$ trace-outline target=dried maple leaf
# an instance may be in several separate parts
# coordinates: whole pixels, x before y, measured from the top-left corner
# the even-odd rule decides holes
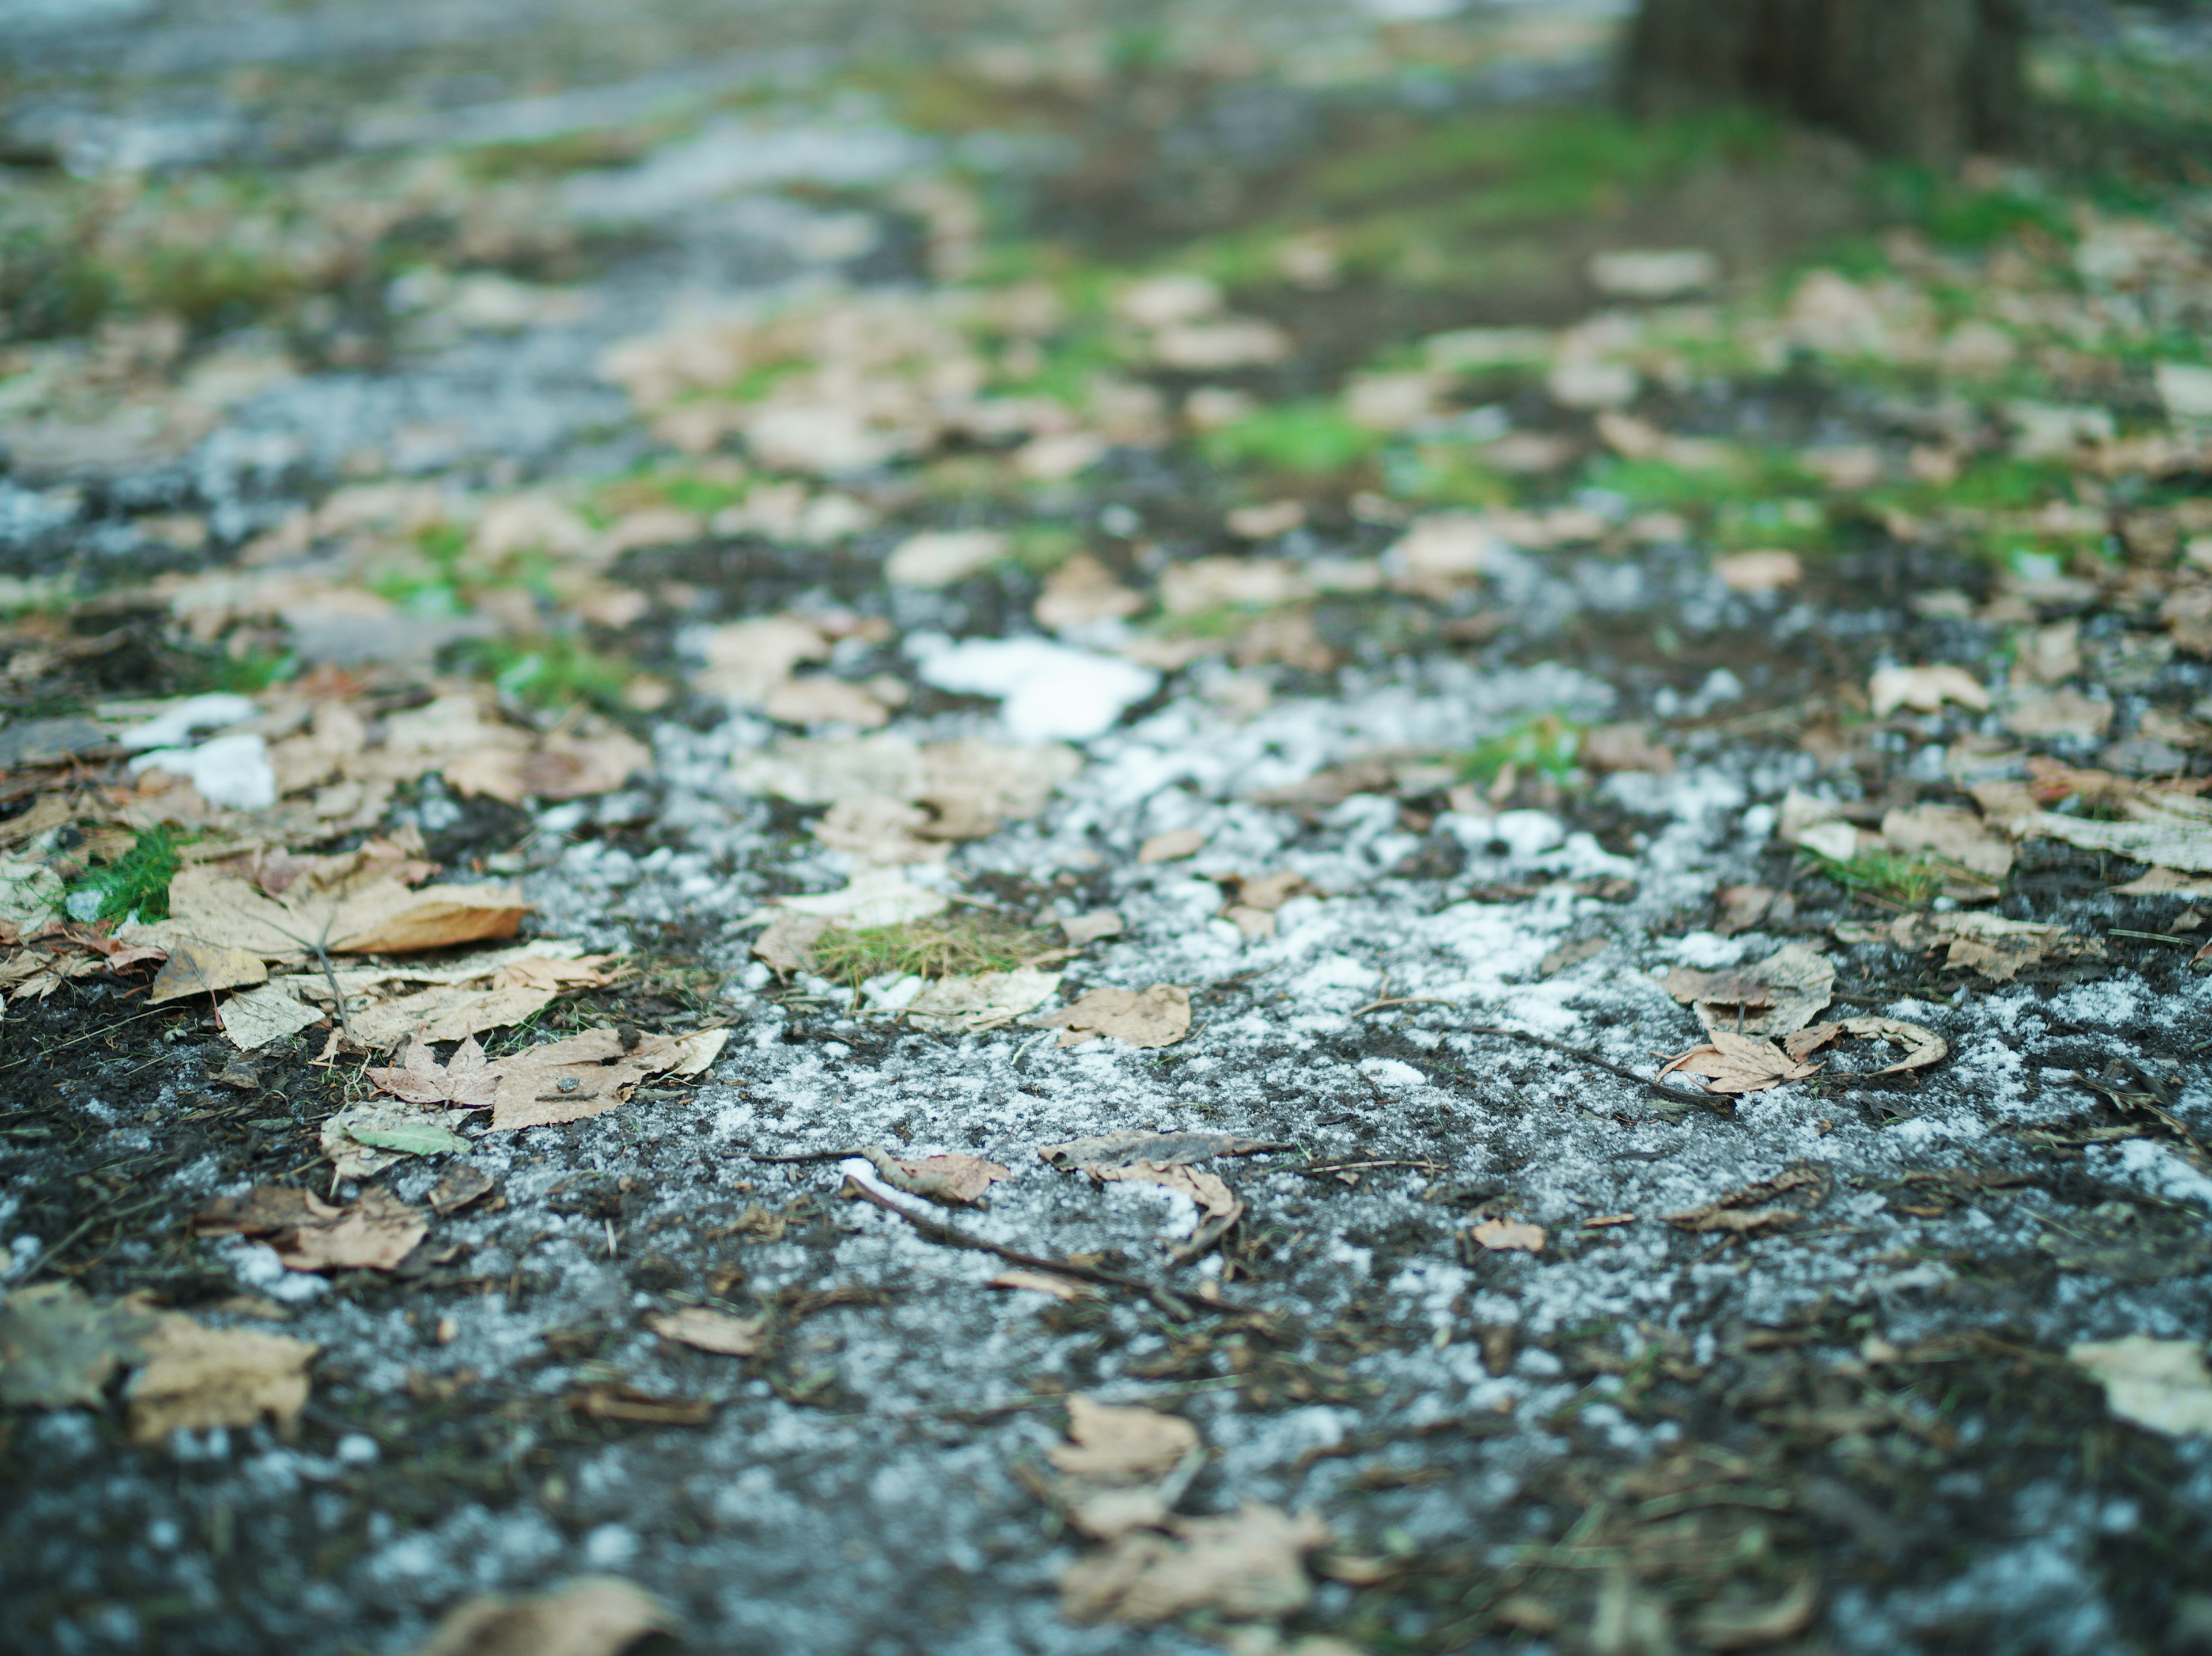
[[[687,1076],[699,1073],[711,1064],[729,1035],[726,1028],[714,1028],[680,1037],[597,1029],[504,1058],[493,1065],[498,1080],[492,1101],[492,1130],[503,1131],[583,1119],[620,1106],[645,1076],[665,1072]]]
[[[1709,1044],[1693,1048],[1660,1070],[1661,1077],[1678,1068],[1705,1080],[1707,1091],[1724,1095],[1739,1095],[1766,1089],[1817,1074],[1822,1066],[1801,1063],[1766,1040],[1715,1031]]]
[[[1905,1058],[1870,1073],[1876,1075],[1895,1074],[1931,1066],[1948,1055],[1948,1042],[1926,1027],[1885,1017],[1861,1017],[1814,1025],[1785,1038],[1782,1044],[1789,1057],[1800,1061],[1843,1035],[1886,1039],[1905,1049]]]
[[[489,1108],[495,1101],[497,1074],[472,1034],[465,1039],[448,1062],[440,1065],[429,1044],[419,1034],[411,1038],[398,1065],[367,1071],[368,1078],[382,1089],[410,1102],[422,1104],[448,1103],[463,1109]]]
[[[1726,1032],[1736,1035],[1783,1035],[1803,1027],[1829,1004],[1836,974],[1832,961],[1802,944],[1791,943],[1762,962],[1721,973],[1704,973],[1679,968],[1671,972],[1663,985],[1668,994],[1689,1005],[1709,1033]]]

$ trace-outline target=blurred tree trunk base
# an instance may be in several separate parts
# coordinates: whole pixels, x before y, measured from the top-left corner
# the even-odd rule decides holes
[[[1750,104],[1839,131],[1873,153],[1947,167],[1969,154],[2010,150],[2021,142],[2027,108],[2022,55],[2028,27],[2022,0],[1644,0],[1629,41],[1625,86],[1632,108],[1645,116],[1676,115],[1729,104]]]

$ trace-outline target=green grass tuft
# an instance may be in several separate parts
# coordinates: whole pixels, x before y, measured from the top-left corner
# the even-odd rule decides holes
[[[1852,894],[1914,909],[1925,907],[1941,890],[1946,879],[1943,867],[1924,858],[1884,851],[1866,851],[1845,861],[1813,855],[1820,872]]]
[[[930,919],[890,925],[828,930],[811,948],[823,976],[853,986],[886,974],[910,974],[930,979],[1014,969],[1054,947],[1048,937],[1017,922],[987,912],[963,909]]]
[[[166,919],[169,913],[168,889],[180,866],[179,838],[167,828],[153,828],[140,833],[131,848],[113,862],[85,876],[71,892],[97,891],[101,898],[95,919],[122,921],[135,914],[142,921]]]
[[[1200,441],[1206,458],[1218,466],[1255,466],[1275,472],[1312,477],[1342,472],[1367,462],[1379,452],[1385,440],[1381,434],[1354,422],[1334,401],[1281,403],[1263,408],[1249,417],[1209,433]]]

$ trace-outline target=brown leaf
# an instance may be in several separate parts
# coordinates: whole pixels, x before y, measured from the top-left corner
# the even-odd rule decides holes
[[[613,981],[615,974],[608,967],[620,956],[611,954],[563,959],[529,956],[509,962],[497,969],[489,980],[493,990],[516,988],[542,990],[603,986]]]
[[[1018,1268],[1003,1271],[986,1283],[990,1289],[1041,1292],[1068,1302],[1098,1297],[1098,1289],[1090,1283],[1046,1272]]]
[[[1696,1047],[1660,1070],[1661,1077],[1678,1069],[1706,1079],[1707,1091],[1725,1095],[1738,1095],[1766,1089],[1818,1073],[1821,1066],[1797,1062],[1769,1040],[1716,1030],[1709,1045]]]
[[[902,1192],[950,1205],[986,1206],[985,1195],[991,1184],[1013,1177],[1009,1168],[981,1157],[963,1154],[938,1155],[917,1160],[896,1159],[881,1147],[866,1147],[861,1152],[884,1180]]]
[[[462,1109],[491,1107],[496,1097],[496,1075],[472,1034],[463,1040],[450,1061],[441,1065],[427,1041],[419,1034],[411,1039],[398,1066],[367,1071],[368,1077],[380,1089],[414,1104],[450,1103]]]
[[[1892,810],[1884,815],[1881,830],[1884,838],[1899,851],[1930,852],[1989,881],[2001,882],[2009,874],[2014,858],[2010,842],[1990,828],[1977,813],[1960,808],[1929,805],[1909,811]]]
[[[257,1331],[210,1329],[179,1313],[165,1313],[141,1339],[146,1362],[127,1386],[131,1441],[141,1444],[157,1442],[176,1429],[252,1426],[267,1416],[288,1435],[309,1396],[308,1365],[321,1349],[314,1344]]]
[[[1717,1603],[1708,1605],[1693,1620],[1690,1629],[1696,1642],[1705,1649],[1725,1652],[1759,1649],[1796,1637],[1811,1625],[1820,1598],[1817,1581],[1807,1576],[1771,1604],[1752,1605]]]
[[[1809,1205],[1818,1207],[1826,1198],[1823,1176],[1812,1168],[1798,1167],[1771,1180],[1748,1186],[1695,1208],[1662,1216],[1665,1222],[1689,1231],[1747,1234],[1757,1229],[1793,1223],[1803,1216],[1799,1210],[1767,1204],[1774,1197],[1804,1189],[1814,1192]]]
[[[1905,1059],[1870,1073],[1876,1075],[1900,1073],[1934,1065],[1948,1054],[1948,1042],[1925,1027],[1898,1020],[1869,1016],[1815,1025],[1786,1038],[1782,1044],[1790,1058],[1801,1060],[1844,1034],[1891,1040],[1905,1050]]]
[[[830,919],[780,908],[753,945],[752,953],[781,975],[800,971],[813,972],[817,968],[811,947],[833,924]]]
[[[1987,711],[1990,705],[1990,695],[1980,682],[1963,667],[1941,664],[1929,666],[1887,668],[1875,673],[1869,686],[1869,701],[1875,717],[1882,718],[1903,707],[1923,713],[1937,713],[1947,701],[1978,711]]]
[[[1212,1608],[1233,1619],[1280,1618],[1304,1608],[1312,1592],[1302,1556],[1328,1544],[1328,1526],[1314,1514],[1290,1515],[1265,1504],[1248,1503],[1232,1516],[1173,1520],[1175,1540],[1147,1531],[1124,1535],[1110,1546],[1077,1562],[1061,1576],[1061,1608],[1071,1620],[1158,1623],[1195,1610]]]
[[[290,1270],[307,1271],[337,1269],[395,1270],[426,1236],[428,1224],[422,1213],[382,1190],[370,1190],[349,1208],[337,1208],[303,1190],[264,1185],[239,1198],[217,1198],[194,1216],[193,1228],[200,1235],[242,1234],[267,1236],[279,1259]]]
[[[493,1596],[472,1597],[447,1613],[428,1641],[413,1656],[617,1656],[647,1634],[672,1629],[673,1620],[653,1597],[627,1581],[608,1577],[585,1577],[551,1594],[517,1600]]]
[[[1680,968],[1670,973],[1663,986],[1672,997],[1689,1005],[1708,1032],[1746,1035],[1783,1035],[1805,1026],[1830,1002],[1836,968],[1826,957],[1801,943],[1790,943],[1757,965],[1711,974]]]
[[[1060,1028],[1060,1046],[1073,1046],[1101,1036],[1111,1036],[1133,1047],[1150,1049],[1174,1045],[1187,1036],[1190,1024],[1188,991],[1176,985],[1156,984],[1142,991],[1102,989],[1091,991],[1066,1009],[1027,1020],[1030,1027]]]
[[[627,1385],[610,1382],[587,1387],[570,1396],[567,1403],[571,1410],[598,1419],[647,1424],[696,1426],[711,1422],[716,1404],[708,1400],[659,1396]]]
[[[1541,1252],[1547,1241],[1547,1234],[1543,1228],[1531,1223],[1492,1219],[1474,1225],[1468,1233],[1470,1239],[1480,1247],[1489,1251],[1523,1251],[1533,1253]]]
[[[1971,969],[1994,981],[2013,981],[2022,968],[2048,961],[2106,958],[2104,940],[2077,936],[2057,925],[2013,920],[1985,913],[1953,913],[1942,914],[1904,916],[1891,921],[1840,924],[1834,929],[1838,940],[1848,943],[1885,941],[1915,951],[1948,945],[1946,969]]]
[[[1065,1474],[1099,1482],[1124,1483],[1156,1478],[1173,1470],[1200,1441],[1197,1429],[1187,1419],[1145,1408],[1108,1405],[1077,1392],[1067,1398],[1070,1442],[1054,1447],[1048,1456],[1054,1466]]]
[[[257,953],[264,961],[301,961],[310,956],[319,941],[333,954],[407,951],[513,936],[531,907],[511,888],[447,885],[410,890],[399,878],[377,869],[327,869],[290,883],[281,898],[271,897],[239,874],[205,865],[187,865],[172,881],[170,919],[125,932],[126,938],[175,948],[184,941]]]
[[[697,1074],[711,1064],[727,1038],[728,1030],[717,1028],[679,1037],[662,1034],[629,1039],[614,1029],[597,1029],[504,1058],[493,1065],[498,1079],[493,1100],[492,1130],[503,1131],[583,1119],[619,1107],[641,1079],[655,1073]]]
[[[266,983],[269,974],[259,955],[252,951],[203,943],[180,942],[167,955],[153,984],[147,1003],[150,1005],[227,989]]]
[[[1071,949],[1079,949],[1092,942],[1110,937],[1121,935],[1124,929],[1123,919],[1117,912],[1109,909],[1097,911],[1060,921],[1059,925]]]
[[[1778,895],[1772,889],[1755,884],[1730,884],[1721,887],[1716,895],[1722,914],[1715,929],[1723,936],[1733,936],[1757,926],[1766,916]]]
[[[666,1339],[713,1353],[740,1356],[756,1356],[767,1348],[768,1320],[765,1317],[743,1318],[705,1307],[690,1307],[672,1312],[651,1314],[645,1319],[648,1327]]]
[[[1614,725],[1595,727],[1583,736],[1576,757],[1584,767],[1595,772],[1645,772],[1662,775],[1674,773],[1676,761],[1671,749],[1651,738],[1646,727],[1635,725]]]
[[[1207,844],[1207,835],[1193,827],[1167,831],[1147,839],[1139,848],[1138,861],[1146,864],[1182,859],[1194,855]]]
[[[433,1210],[441,1216],[460,1210],[489,1194],[495,1186],[490,1177],[471,1165],[462,1163],[453,1167],[441,1175],[427,1198]]]

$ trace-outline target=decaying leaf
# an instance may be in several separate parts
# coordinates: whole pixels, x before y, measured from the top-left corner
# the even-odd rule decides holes
[[[709,1066],[728,1038],[727,1028],[714,1028],[684,1036],[628,1034],[611,1029],[596,1029],[503,1058],[493,1065],[497,1079],[492,1103],[494,1131],[581,1120],[618,1107],[643,1077],[658,1073],[696,1075]]]
[[[906,1007],[907,1020],[920,1028],[952,1033],[981,1033],[1000,1028],[1044,1004],[1057,990],[1062,974],[1025,968],[1009,972],[987,973],[970,977],[947,977],[927,985]]]
[[[1770,1089],[1818,1073],[1821,1066],[1799,1062],[1770,1040],[1715,1030],[1708,1045],[1696,1047],[1659,1070],[1662,1077],[1678,1069],[1705,1079],[1707,1091],[1723,1095],[1741,1095]]]
[[[1884,815],[1881,829],[1883,838],[1899,851],[1929,852],[1988,881],[2001,883],[2010,873],[2014,855],[2010,843],[1988,827],[1976,812],[1960,808],[1923,805],[1909,811],[1892,810]]]
[[[1310,893],[1314,888],[1301,876],[1287,870],[1263,877],[1230,876],[1221,880],[1226,900],[1220,914],[1235,925],[1246,939],[1252,940],[1276,935],[1276,913],[1291,898]]]
[[[2022,968],[2044,962],[2104,959],[2107,951],[2102,939],[2079,937],[2057,925],[2011,920],[1989,913],[1954,913],[1931,915],[1910,915],[1883,922],[1843,922],[1834,928],[1838,939],[1845,943],[1887,942],[1915,951],[1948,944],[1946,969],[1971,969],[1994,981],[2012,981]]]
[[[447,1613],[430,1638],[413,1656],[617,1656],[649,1634],[672,1629],[673,1619],[653,1596],[627,1581],[610,1577],[585,1577],[553,1593],[520,1599],[487,1596],[471,1598]]]
[[[240,1234],[265,1237],[283,1264],[293,1270],[368,1269],[394,1271],[428,1234],[427,1216],[386,1191],[371,1189],[348,1208],[337,1208],[305,1190],[260,1185],[241,1197],[216,1198],[194,1216],[193,1228],[199,1236]]]
[[[1140,864],[1147,864],[1187,858],[1203,850],[1207,842],[1207,836],[1199,829],[1187,827],[1166,831],[1148,838],[1139,847],[1138,859]]]
[[[1060,921],[1059,925],[1071,949],[1080,949],[1092,942],[1121,934],[1125,927],[1121,916],[1114,910],[1100,910]]]
[[[2170,1436],[2188,1436],[2212,1433],[2212,1371],[2207,1370],[2203,1345],[2197,1340],[2161,1339],[2139,1334],[2109,1342],[2077,1343],[2069,1349],[2069,1358],[2102,1384],[2112,1415]]]
[[[420,1104],[447,1103],[463,1110],[491,1107],[496,1091],[496,1075],[472,1034],[463,1040],[449,1061],[441,1065],[427,1040],[418,1034],[410,1040],[398,1065],[367,1071],[368,1078],[380,1089],[410,1102]]]
[[[1161,1165],[1182,1165],[1217,1156],[1238,1156],[1284,1148],[1279,1143],[1215,1132],[1165,1132],[1125,1129],[1121,1131],[1040,1147],[1038,1156],[1049,1165],[1064,1171],[1132,1166],[1142,1162]]]
[[[220,1008],[224,1034],[242,1052],[253,1052],[324,1021],[324,1013],[299,1001],[293,981],[280,980],[242,994],[234,995]]]
[[[861,1153],[886,1183],[906,1193],[950,1205],[984,1206],[989,1185],[1013,1177],[1012,1170],[985,1158],[963,1154],[945,1154],[917,1159],[898,1159],[880,1147],[866,1147]]]
[[[1796,1636],[1810,1627],[1820,1600],[1818,1583],[1809,1576],[1799,1581],[1779,1598],[1768,1604],[1741,1604],[1725,1601],[1708,1605],[1695,1617],[1691,1629],[1698,1646],[1708,1650],[1726,1652],[1762,1649]]]
[[[797,914],[861,928],[898,925],[933,917],[950,908],[951,901],[942,893],[912,883],[903,867],[868,867],[857,871],[847,887],[836,892],[780,898],[775,906]]]
[[[1541,1253],[1547,1240],[1547,1233],[1542,1227],[1531,1223],[1492,1218],[1473,1226],[1467,1234],[1472,1242],[1486,1251]]]
[[[172,881],[169,919],[128,929],[122,937],[175,950],[187,943],[256,954],[264,961],[299,962],[312,956],[319,943],[332,955],[410,952],[514,936],[531,906],[510,888],[441,884],[414,890],[378,864],[339,857],[288,885],[279,897],[234,872],[209,865],[187,865]]]
[[[1804,1216],[1802,1209],[1772,1204],[1775,1198],[1799,1190],[1813,1192],[1808,1206],[1819,1206],[1826,1198],[1826,1181],[1817,1170],[1802,1167],[1790,1169],[1774,1179],[1748,1186],[1689,1210],[1662,1216],[1665,1222],[1692,1232],[1719,1232],[1741,1234],[1794,1223]]]
[[[672,1312],[654,1313],[645,1319],[648,1327],[665,1339],[713,1353],[740,1356],[757,1356],[767,1348],[769,1321],[765,1317],[744,1318],[702,1307],[688,1307]]]
[[[1144,1408],[1107,1405],[1078,1392],[1067,1398],[1069,1442],[1054,1447],[1048,1458],[1063,1473],[1095,1481],[1121,1483],[1156,1478],[1173,1470],[1201,1441],[1196,1428],[1187,1419]]]
[[[314,1344],[258,1331],[212,1329],[179,1313],[163,1313],[141,1338],[145,1362],[128,1385],[131,1439],[140,1445],[159,1441],[173,1430],[250,1426],[268,1416],[288,1435],[309,1398],[308,1366],[321,1348]]]
[[[155,1327],[155,1316],[132,1303],[94,1301],[68,1283],[24,1287],[0,1301],[0,1406],[55,1408],[100,1404],[103,1387],[118,1368],[140,1360],[143,1338]]]
[[[172,949],[156,976],[147,1000],[149,1005],[223,990],[266,983],[269,974],[258,953],[199,942],[182,942]]]
[[[1836,973],[1832,961],[1802,943],[1790,943],[1758,964],[1712,974],[1677,968],[1665,980],[1666,992],[1690,1007],[1708,1032],[1747,1035],[1783,1035],[1802,1028],[1830,1003]]]
[[[997,1274],[986,1285],[990,1289],[1039,1292],[1067,1302],[1098,1297],[1099,1290],[1091,1283],[1072,1277],[1017,1267]]]
[[[2212,816],[2201,801],[2168,798],[2157,804],[2140,800],[2130,802],[2136,820],[2112,822],[2043,812],[2009,825],[2022,838],[2051,838],[2086,849],[2106,852],[2155,865],[2187,872],[2212,873]]]
[[[1842,1035],[1887,1040],[1905,1050],[1905,1058],[1870,1073],[1876,1075],[1896,1074],[1932,1066],[1948,1054],[1948,1042],[1923,1026],[1891,1018],[1866,1016],[1813,1025],[1784,1039],[1782,1045],[1789,1058],[1801,1061]]]
[[[1948,701],[1978,711],[1987,711],[1990,705],[1990,695],[1980,682],[1962,666],[1942,664],[1932,666],[1887,668],[1875,672],[1869,687],[1869,702],[1876,718],[1885,717],[1902,707],[1925,713],[1936,713]]]
[[[405,1156],[452,1153],[471,1147],[453,1128],[469,1119],[466,1112],[435,1110],[387,1100],[372,1099],[348,1107],[325,1119],[319,1130],[320,1146],[339,1177],[357,1179],[374,1176]]]
[[[1296,1613],[1310,1599],[1311,1586],[1303,1565],[1304,1556],[1327,1544],[1331,1534],[1316,1514],[1289,1515],[1271,1506],[1250,1502],[1229,1517],[1170,1520],[1172,1538],[1148,1530],[1123,1535],[1110,1546],[1077,1562],[1061,1576],[1061,1608],[1069,1619],[1079,1622],[1116,1621],[1150,1625],[1200,1609],[1212,1608],[1235,1620],[1276,1619]]]
[[[1066,1009],[1026,1020],[1030,1027],[1060,1028],[1059,1046],[1077,1046],[1101,1036],[1111,1036],[1131,1046],[1148,1049],[1172,1046],[1185,1038],[1190,1028],[1189,992],[1177,985],[1157,984],[1144,990],[1098,989],[1091,991]]]
[[[833,805],[842,800],[881,798],[921,807],[930,815],[925,837],[946,840],[977,838],[996,831],[1004,822],[1031,817],[1042,810],[1056,789],[1080,771],[1084,761],[1076,749],[1059,743],[1030,746],[975,741],[921,743],[897,731],[856,738],[782,741],[737,763],[737,780],[746,790],[810,805]]]

